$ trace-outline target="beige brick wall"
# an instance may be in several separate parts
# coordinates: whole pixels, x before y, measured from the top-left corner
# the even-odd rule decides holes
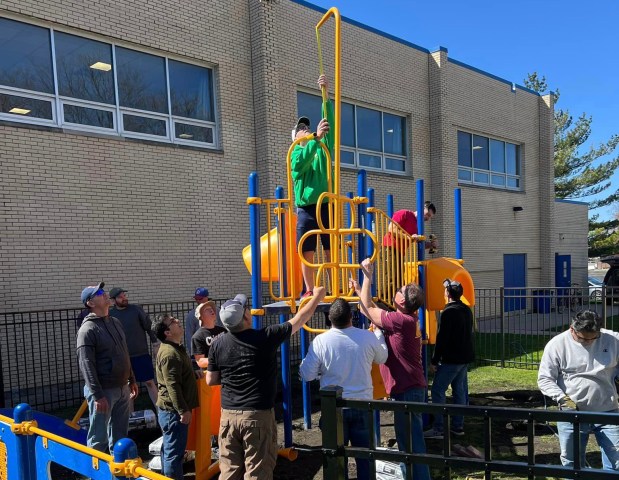
[[[0,14],[172,57],[202,62],[214,69],[222,151],[181,148],[170,145],[0,124],[1,186],[0,227],[0,310],[58,307],[77,304],[82,286],[100,280],[129,289],[133,300],[143,302],[190,298],[194,287],[205,284],[217,298],[250,289],[240,252],[248,242],[247,175],[253,170],[260,172],[262,196],[271,196],[275,186],[285,183],[285,155],[289,146],[289,132],[297,116],[296,95],[299,89],[317,92],[318,63],[314,28],[322,14],[287,0],[265,2],[233,0],[187,1],[182,5],[159,1],[75,3],[67,0],[0,1]],[[544,233],[553,204],[547,155],[552,136],[542,136],[550,109],[540,97],[451,62],[446,51],[431,54],[344,22],[342,29],[342,99],[408,117],[409,173],[405,176],[369,172],[368,184],[376,189],[377,206],[385,208],[385,194],[395,193],[395,208],[415,208],[415,179],[425,178],[425,198],[435,201],[440,214],[427,227],[441,237],[441,255],[454,256],[453,191],[457,184],[457,129],[523,144],[523,192],[463,186],[464,254],[477,286],[495,286],[503,283],[503,253],[528,253],[529,285],[538,284],[547,266],[542,249],[551,250]],[[333,78],[333,22],[321,31],[326,72]],[[356,171],[342,170],[342,192],[356,191]],[[511,207],[518,205],[525,209],[515,215]]]
[[[521,89],[512,90],[510,85],[454,63],[447,63],[445,75],[449,78],[447,89],[449,126],[444,148],[443,165],[444,174],[442,180],[446,186],[445,196],[452,196],[451,192],[457,185],[457,131],[461,130],[514,143],[521,145],[521,179],[522,191],[517,192],[485,187],[462,185],[464,256],[467,268],[472,272],[476,287],[492,287],[503,284],[503,254],[527,254],[527,286],[539,285],[547,263],[542,262],[540,228],[544,212],[553,208],[548,198],[541,199],[540,190],[541,177],[547,161],[540,158],[541,131],[539,109],[540,97]],[[445,206],[447,223],[453,217],[448,202]],[[447,239],[451,239],[451,226],[443,233]],[[512,211],[515,206],[524,208],[519,212]]]
[[[588,261],[588,205],[583,203],[569,202],[559,200],[555,202],[555,217],[556,233],[553,242],[554,251],[560,255],[571,255],[572,279],[572,283],[577,283],[581,286],[587,286],[588,271],[587,267]]]
[[[216,90],[222,152],[176,147],[169,145],[33,129],[28,127],[0,126],[2,208],[0,310],[35,309],[78,305],[82,286],[104,279],[108,285],[121,285],[130,290],[132,300],[142,302],[191,299],[195,286],[206,285],[215,297],[249,289],[249,276],[244,272],[240,252],[248,242],[247,177],[256,164],[248,1],[225,1],[205,2],[190,0],[180,5],[164,1],[112,2],[27,1],[0,3],[0,15],[52,27],[182,59],[186,57],[213,66],[219,86]]]

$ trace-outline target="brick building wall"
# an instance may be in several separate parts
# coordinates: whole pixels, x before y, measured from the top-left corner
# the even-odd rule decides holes
[[[579,202],[560,200],[555,201],[555,217],[556,231],[553,240],[553,245],[554,251],[560,255],[571,255],[571,277],[572,283],[578,283],[581,287],[587,286],[588,278],[588,228],[582,228],[588,225],[588,204]]]
[[[214,68],[220,150],[195,148],[0,122],[1,187],[0,264],[0,310],[62,307],[77,304],[82,286],[100,280],[129,289],[132,300],[144,302],[190,298],[196,285],[206,285],[217,298],[249,289],[250,280],[241,261],[241,250],[248,242],[247,176],[253,170],[259,171],[262,196],[272,196],[275,186],[285,184],[285,157],[297,111],[297,91],[317,93],[318,62],[314,28],[323,11],[296,1],[189,0],[181,5],[158,1],[76,3],[67,1],[0,1],[0,15],[181,60],[185,59]],[[462,185],[465,263],[479,287],[503,284],[503,253],[527,253],[529,286],[544,282],[554,269],[545,260],[552,250],[553,201],[552,180],[552,105],[544,98],[450,59],[446,49],[431,52],[348,21],[342,23],[342,100],[407,117],[407,175],[368,172],[368,184],[375,189],[377,206],[385,209],[387,193],[395,193],[395,209],[416,207],[415,179],[425,178],[425,198],[433,201],[440,212],[427,227],[441,238],[441,255],[454,256],[453,191],[457,185],[457,130],[462,130],[522,145],[522,192]],[[333,22],[321,30],[325,70],[333,78]],[[356,191],[356,170],[342,168],[342,192]],[[513,212],[513,206],[523,206],[522,212]]]

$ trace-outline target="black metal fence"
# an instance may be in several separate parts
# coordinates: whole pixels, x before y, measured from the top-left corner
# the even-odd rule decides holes
[[[82,385],[75,352],[75,341],[81,309],[69,309],[0,313],[0,324],[3,334],[0,338],[0,391],[4,392],[0,402],[9,407],[25,401],[39,410],[50,410],[79,405],[83,398]],[[596,309],[607,321],[607,328],[619,329],[619,298],[610,299],[603,290],[600,297],[589,295],[588,289],[499,289],[476,289],[476,304],[474,310],[477,323],[477,364],[537,369],[544,344],[554,335],[566,329],[574,312],[583,308]],[[163,312],[170,312],[184,321],[185,314],[196,307],[193,302],[168,302],[142,305],[150,315]],[[291,341],[291,356],[293,369],[300,363],[300,339],[296,334]],[[315,327],[325,328],[324,314],[318,312],[310,324]],[[263,324],[267,325],[279,322],[278,315],[265,316]],[[262,303],[268,303],[268,298],[264,298]],[[219,307],[222,300],[215,300]]]
[[[536,462],[536,425],[559,421],[574,423],[575,438],[579,438],[580,426],[585,423],[619,425],[619,416],[612,413],[602,413],[537,410],[518,408],[482,407],[429,404],[409,402],[348,400],[342,399],[342,387],[331,386],[321,389],[323,476],[324,480],[343,480],[348,458],[370,459],[370,478],[376,478],[376,460],[407,464],[405,479],[413,479],[411,464],[426,464],[442,471],[442,478],[450,479],[455,468],[468,472],[483,472],[485,479],[492,479],[494,472],[517,475],[517,478],[553,477],[588,480],[616,478],[617,472],[585,467],[581,462],[580,441],[573,442],[574,467],[565,467],[559,464],[548,464],[547,460]],[[463,415],[469,424],[472,418],[483,419],[483,446],[480,446],[482,459],[453,455],[450,434],[444,435],[440,454],[407,452],[378,448],[376,436],[375,413],[403,411],[408,415],[407,427],[409,438],[412,430],[412,413],[440,415],[444,417],[445,432],[449,432],[450,419],[454,415]],[[521,421],[526,427],[526,454],[521,456],[493,458],[493,425],[502,420]],[[344,441],[342,408],[355,408],[367,412],[370,444],[369,448],[345,446]]]
[[[537,369],[546,343],[555,335],[567,329],[575,313],[584,309],[596,310],[605,321],[606,328],[615,330],[619,329],[619,293],[615,293],[615,297],[610,297],[610,289],[603,287],[594,290],[587,287],[564,288],[476,289],[476,302],[474,310],[477,330],[476,335],[476,350],[477,364],[532,369]]]
[[[0,386],[4,394],[0,399],[0,407],[12,407],[24,401],[39,410],[48,411],[68,407],[77,407],[83,400],[83,383],[78,366],[75,348],[77,331],[81,322],[81,308],[42,311],[12,312],[0,314],[0,327],[4,333],[0,339]],[[152,318],[158,313],[169,312],[184,322],[186,314],[197,306],[192,302],[168,302],[141,305]],[[291,338],[291,361],[293,368],[300,363],[300,337],[296,335]],[[325,328],[324,314],[319,313],[311,321],[316,328]],[[280,318],[276,315],[266,315],[263,321],[263,326],[278,323]],[[218,307],[225,301],[214,299]]]

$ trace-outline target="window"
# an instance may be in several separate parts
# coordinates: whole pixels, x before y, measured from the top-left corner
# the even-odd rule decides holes
[[[406,118],[401,116],[344,102],[341,102],[341,143],[340,160],[342,165],[360,168],[400,173],[406,173],[407,157]],[[297,99],[298,116],[308,116],[313,129],[323,116],[321,111],[322,105],[322,97],[298,91]]]
[[[520,190],[520,149],[518,145],[464,132],[458,130],[458,180],[463,183],[470,183],[508,189]]]
[[[49,124],[84,130],[207,147],[216,147],[216,120],[213,75],[212,69],[99,41],[12,20],[0,18],[0,119],[30,123]]]

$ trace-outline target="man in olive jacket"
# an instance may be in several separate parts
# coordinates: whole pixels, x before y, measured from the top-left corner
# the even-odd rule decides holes
[[[156,375],[158,386],[158,393],[157,406],[159,410],[158,416],[163,435],[163,439],[161,455],[164,475],[176,480],[183,480],[183,467],[182,462],[185,451],[190,423],[193,409],[198,407],[199,403],[196,379],[191,362],[183,345],[181,345],[184,332],[179,320],[169,314],[165,313],[157,316],[152,329],[162,343],[156,358]]]

